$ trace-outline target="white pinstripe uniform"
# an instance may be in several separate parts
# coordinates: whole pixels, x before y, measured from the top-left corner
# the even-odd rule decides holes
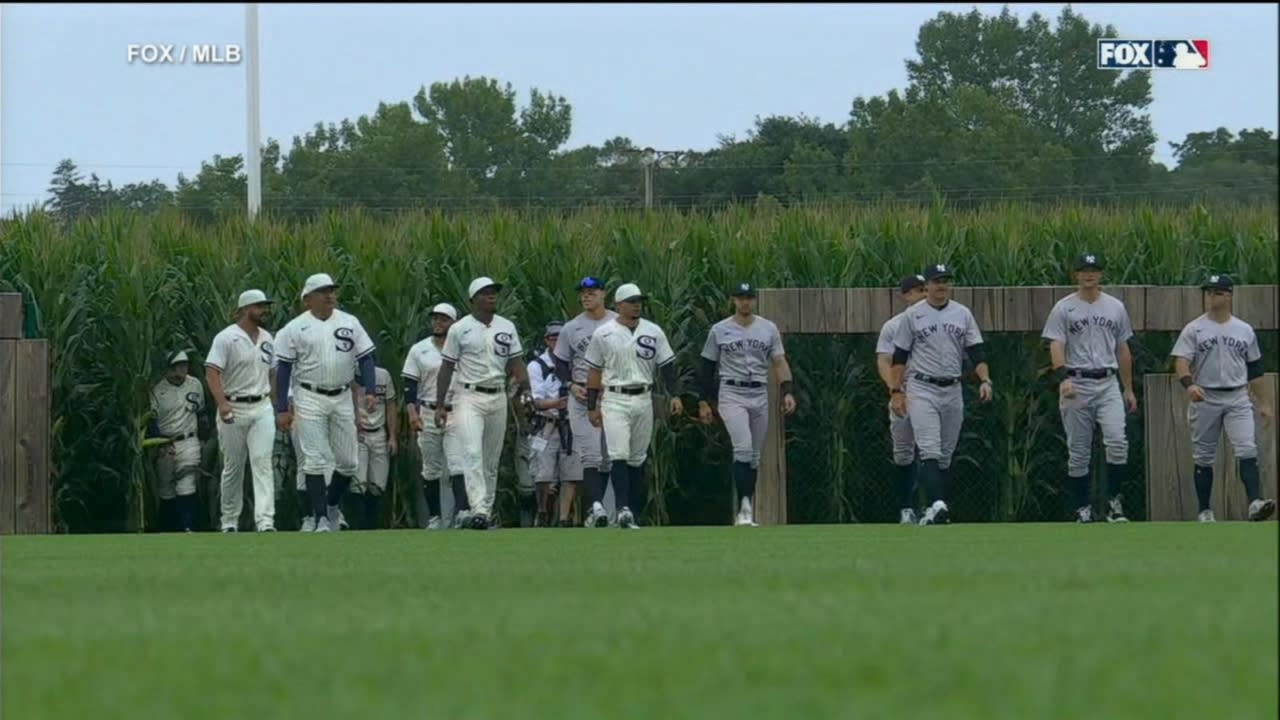
[[[438,377],[443,357],[433,338],[429,337],[414,344],[407,355],[401,376],[418,382],[417,398],[422,425],[418,440],[422,463],[421,476],[426,481],[446,481],[451,473],[450,468],[461,467],[456,438],[457,420],[451,411],[443,429],[436,427],[432,417],[435,409]],[[453,518],[453,495],[442,486],[441,499],[441,518]],[[446,395],[446,406],[451,407],[455,401],[457,382],[453,381]]]
[[[350,491],[355,494],[363,494],[371,487],[380,495],[385,493],[388,483],[390,458],[388,444],[387,403],[397,400],[397,392],[389,372],[381,367],[375,367],[375,384],[376,402],[372,413],[365,412],[364,408],[359,408],[357,414],[359,422],[358,435],[358,469]]]
[[[675,357],[664,331],[651,321],[640,317],[634,332],[614,318],[596,329],[584,357],[590,367],[601,371],[602,390],[600,404],[602,423],[608,442],[609,461],[625,461],[629,466],[638,467],[646,460],[653,429],[653,403],[651,391],[656,370],[674,361]],[[627,498],[617,498],[620,507],[627,502]]]
[[[216,424],[223,465],[221,480],[221,528],[236,528],[242,510],[244,469],[247,458],[252,470],[255,525],[260,530],[274,526],[275,503],[272,458],[275,435],[274,416],[270,400],[270,374],[273,356],[273,339],[271,333],[259,327],[256,339],[251,338],[240,326],[233,324],[221,331],[213,341],[204,365],[220,370],[223,393],[233,409],[233,421],[228,424],[219,417]]]
[[[205,409],[204,388],[198,379],[188,375],[180,385],[175,386],[165,378],[154,386],[151,395],[151,408],[161,435],[174,439],[172,443],[162,448],[156,464],[157,478],[156,496],[164,501],[179,496],[193,495],[196,491],[195,479],[201,458],[201,445],[197,436],[198,414]]]

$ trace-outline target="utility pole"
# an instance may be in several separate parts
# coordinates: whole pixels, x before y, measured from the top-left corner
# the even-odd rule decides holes
[[[641,149],[630,150],[631,154],[639,155],[643,176],[644,198],[644,208],[652,209],[654,201],[654,188],[653,184],[654,168],[661,165],[669,167],[686,153],[683,151],[656,150],[650,147]]]
[[[261,207],[262,179],[260,136],[258,7],[257,3],[247,3],[245,7],[246,14],[247,136],[246,171],[248,182],[248,196],[247,200],[248,216],[251,221],[256,218]]]

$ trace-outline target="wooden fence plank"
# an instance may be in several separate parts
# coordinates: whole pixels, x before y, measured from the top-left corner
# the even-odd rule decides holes
[[[19,388],[16,372],[16,359],[18,340],[0,340],[0,534],[12,534],[15,529],[16,514],[17,430],[17,395]]]
[[[1125,306],[1129,315],[1132,329],[1136,332],[1145,331],[1146,317],[1146,297],[1145,286],[1104,286],[1104,291],[1118,298]]]
[[[875,311],[882,302],[877,302],[877,296],[884,297],[884,291],[874,288],[852,288],[847,290],[846,333],[869,333],[878,331],[878,325],[873,329]]]
[[[1004,288],[994,287],[973,288],[972,304],[970,308],[980,328],[987,332],[992,332],[991,328],[1004,328],[1005,295]]]
[[[1233,313],[1252,326],[1256,330],[1277,330],[1277,291],[1276,286],[1255,285],[1237,287],[1234,292],[1232,305]]]
[[[1145,329],[1150,330],[1167,330],[1180,329],[1192,318],[1184,316],[1182,304],[1183,288],[1177,287],[1147,287],[1145,300],[1146,308]]]
[[[798,333],[802,331],[802,312],[800,304],[800,290],[788,288],[775,290],[772,302],[774,308],[773,315],[769,317],[778,327],[780,333]]]
[[[847,317],[846,288],[823,288],[817,290],[816,297],[811,295],[813,302],[806,304],[802,309],[801,323],[802,333],[817,334],[838,334],[846,332],[850,322]]]
[[[973,304],[973,299],[974,289],[970,287],[953,287],[951,296],[954,301],[969,308],[972,312]]]
[[[21,339],[23,335],[23,308],[22,295],[18,293],[0,293],[0,339]]]
[[[1015,332],[1027,332],[1035,329],[1036,322],[1033,318],[1033,306],[1032,299],[1034,288],[1028,287],[1011,287],[1004,290],[1004,315],[1006,331]],[[990,333],[995,330],[983,329]]]
[[[906,305],[901,300],[896,289],[874,289],[860,289],[859,292],[864,293],[870,306],[869,323],[872,328],[871,332],[878,334],[884,323],[886,322],[900,311],[898,305]]]
[[[784,290],[773,288],[761,288],[757,292],[756,312],[761,316],[775,321],[780,314],[779,301],[778,302],[779,294]]]
[[[765,442],[761,454],[754,508],[754,520],[761,525],[779,525],[787,523],[787,486],[785,433],[776,372],[771,365],[768,386],[768,424]]]
[[[17,396],[16,461],[16,508],[15,531],[22,534],[51,533],[50,494],[50,405],[48,340],[25,340],[17,343],[16,364],[16,377],[20,385]]]

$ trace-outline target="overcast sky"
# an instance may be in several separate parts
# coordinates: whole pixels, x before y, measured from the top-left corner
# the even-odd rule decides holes
[[[373,112],[379,101],[408,101],[423,84],[485,74],[513,84],[523,102],[532,86],[564,95],[574,107],[571,145],[598,144],[618,134],[660,149],[708,149],[724,134],[744,135],[756,116],[804,114],[840,124],[847,119],[852,99],[903,87],[919,26],[942,10],[965,12],[973,5],[914,4],[901,7],[854,5],[727,5],[464,5],[261,6],[261,136],[278,139],[287,150],[292,138],[315,126]],[[243,5],[7,5],[0,10],[0,209],[44,199],[51,172],[59,159],[71,157],[85,171],[120,184],[158,178],[172,185],[179,171],[192,175],[210,157],[245,152],[245,65],[129,64],[126,50],[130,43],[244,43]],[[1205,129],[1277,128],[1277,9],[1275,5],[1074,5],[1091,23],[1114,24],[1121,37],[1209,39],[1210,71],[1155,73],[1152,115],[1158,138],[1156,159],[1170,162],[1168,142]],[[1055,19],[1063,5],[1014,5],[1013,10],[1024,17],[1037,10]],[[977,4],[985,13],[998,14],[1000,5]]]

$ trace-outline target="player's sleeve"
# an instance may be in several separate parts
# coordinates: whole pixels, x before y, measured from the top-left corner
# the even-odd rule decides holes
[[[894,342],[895,327],[892,321],[887,321],[882,327],[878,337],[875,353],[879,354],[892,355],[895,349]]]
[[[657,345],[655,359],[656,366],[660,368],[665,366],[671,363],[675,360],[675,356],[665,332],[659,329],[657,335]]]
[[[775,359],[785,355],[785,349],[783,339],[775,324],[771,328],[773,337],[770,349],[770,358]]]
[[[718,362],[720,353],[718,344],[716,341],[714,325],[708,332],[704,345],[701,351],[701,357],[712,362]]]
[[[510,324],[510,333],[512,337],[512,341],[508,357],[517,357],[524,353],[524,349],[518,332],[514,324]]]
[[[601,340],[602,334],[598,331],[592,335],[587,348],[584,354],[584,359],[588,366],[598,370],[603,369],[605,362],[605,350],[604,348],[605,342]]]
[[[227,361],[226,356],[226,343],[224,333],[220,333],[214,338],[204,363],[207,367],[213,367],[220,372],[224,372]]]
[[[1194,322],[1184,327],[1179,336],[1170,354],[1174,357],[1180,357],[1190,361],[1195,359],[1195,351],[1196,341],[1194,329]]]
[[[565,362],[571,362],[572,347],[571,338],[570,325],[565,325],[561,330],[560,341],[556,343],[556,346],[552,354],[553,360],[558,359]]]
[[[913,349],[914,339],[911,316],[909,309],[902,317],[893,335],[893,343],[895,355],[902,354],[908,354]]]
[[[1051,310],[1046,320],[1041,337],[1046,340],[1064,343],[1067,341],[1067,327],[1065,307],[1062,302],[1058,302]]]
[[[357,360],[363,358],[371,353],[375,350],[375,346],[370,336],[365,329],[360,321],[356,319],[355,324],[355,350]]]
[[[406,356],[402,371],[402,377],[416,381],[420,381],[421,375],[417,360],[418,353],[411,350]]]
[[[460,356],[461,351],[459,325],[453,323],[447,333],[445,343],[440,355],[446,360],[456,364]]]
[[[1250,331],[1250,340],[1246,352],[1246,361],[1250,363],[1255,363],[1261,361],[1261,352],[1256,332]]]
[[[286,326],[280,332],[275,339],[273,346],[274,365],[282,361],[290,363],[296,362],[296,348],[294,347],[293,334],[290,327]]]
[[[965,347],[971,347],[982,344],[984,341],[982,335],[975,318],[969,309],[965,307],[966,322]]]

